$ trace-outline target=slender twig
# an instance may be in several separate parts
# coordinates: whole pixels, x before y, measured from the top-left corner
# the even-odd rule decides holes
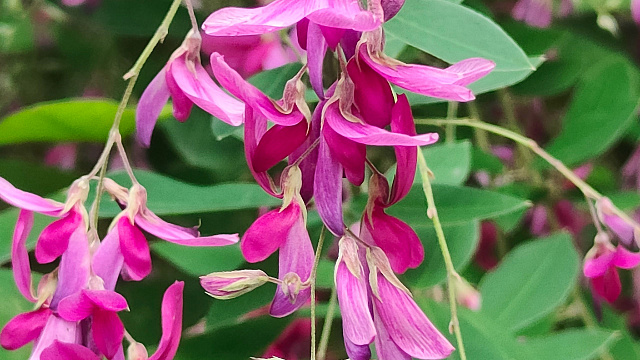
[[[334,315],[337,305],[337,292],[335,286],[332,290],[326,315],[317,351],[317,360],[324,360],[326,356],[326,353],[332,325],[334,319]]]
[[[425,196],[427,200],[427,215],[433,222],[436,232],[438,241],[445,263],[447,274],[447,285],[451,316],[451,321],[449,326],[450,332],[455,333],[459,354],[461,360],[466,360],[466,355],[457,314],[457,306],[454,281],[457,281],[459,276],[455,270],[439,218],[436,206],[429,176],[429,170],[422,150],[418,147],[418,164]]]
[[[316,285],[317,269],[320,258],[325,236],[325,228],[323,225],[316,250],[314,262],[310,279],[311,281],[311,360],[315,360],[316,358],[316,293],[315,295]]]
[[[446,126],[445,137],[445,141],[448,143],[453,143],[456,139],[456,128],[454,124]],[[447,108],[447,119],[454,119],[457,117],[458,105],[460,103],[453,101],[449,101]]]

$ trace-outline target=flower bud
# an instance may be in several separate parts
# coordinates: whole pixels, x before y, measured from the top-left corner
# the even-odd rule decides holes
[[[471,310],[476,311],[480,310],[482,300],[481,295],[478,290],[477,290],[463,278],[457,276],[457,279],[454,283],[456,294],[456,298],[459,304]]]
[[[127,350],[127,359],[130,360],[147,360],[148,358],[148,353],[144,345],[140,343],[136,342],[132,342],[129,346]]]
[[[289,299],[292,304],[296,302],[297,297],[302,287],[302,282],[299,275],[293,272],[291,272],[286,274],[282,280],[282,290]]]
[[[224,300],[234,298],[249,292],[262,285],[269,280],[267,274],[260,270],[240,270],[236,271],[222,272],[213,273],[200,277],[201,285],[209,295],[215,298]]]

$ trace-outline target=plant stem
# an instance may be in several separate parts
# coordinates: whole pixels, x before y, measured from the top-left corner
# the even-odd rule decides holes
[[[326,353],[332,325],[336,308],[337,302],[337,292],[334,286],[332,290],[328,308],[324,323],[322,332],[317,351],[317,360],[324,360],[326,356]]]
[[[427,200],[427,215],[433,222],[436,232],[438,241],[445,263],[447,274],[447,284],[451,315],[451,321],[449,327],[450,332],[454,332],[457,342],[459,354],[461,360],[466,360],[466,355],[457,314],[457,306],[454,282],[458,280],[459,275],[456,273],[446,241],[442,227],[439,218],[429,177],[429,170],[422,150],[418,147],[418,164],[423,186],[424,193]]]
[[[320,258],[324,240],[325,234],[325,228],[323,225],[316,250],[314,262],[310,279],[311,279],[311,344],[311,360],[315,360],[316,358],[316,296],[315,292],[316,288],[316,283],[317,269]]]
[[[452,125],[447,125],[445,133],[445,139],[446,143],[453,143],[456,139],[456,129],[455,125],[451,124]],[[453,101],[449,101],[447,109],[447,119],[455,119],[457,116],[458,102]]]
[[[476,128],[475,127],[474,136],[477,144],[483,152],[490,153],[490,145],[486,131]],[[480,111],[476,102],[472,101],[467,103],[467,106],[471,117],[476,119],[481,120],[481,116]]]

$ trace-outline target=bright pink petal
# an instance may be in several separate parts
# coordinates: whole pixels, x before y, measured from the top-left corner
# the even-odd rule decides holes
[[[267,119],[260,113],[254,110],[250,106],[246,106],[244,133],[244,147],[247,164],[253,176],[257,182],[266,192],[272,196],[281,198],[282,196],[276,192],[274,183],[270,176],[266,171],[262,172],[257,172],[254,168],[253,159],[256,152],[257,145],[267,130]]]
[[[149,210],[147,209],[135,217],[135,224],[145,231],[157,237],[166,241],[184,246],[223,246],[235,244],[239,241],[238,234],[223,234],[208,236],[200,236],[197,229],[190,228],[186,228],[165,222]]]
[[[324,8],[315,11],[306,16],[309,20],[323,26],[341,29],[349,29],[359,31],[369,31],[378,28],[382,22],[382,14],[375,14],[360,7],[359,1],[349,0],[325,0],[326,4]],[[314,1],[320,3],[323,1]]]
[[[65,320],[58,316],[52,314],[48,319],[44,328],[40,336],[34,344],[30,359],[41,359],[42,352],[52,345],[56,341],[64,343],[79,343],[81,340],[81,334],[78,323]]]
[[[287,240],[290,231],[297,219],[301,217],[301,210],[298,204],[292,203],[283,210],[277,209],[269,212],[263,215],[256,220],[243,235],[240,246],[245,259],[249,262],[253,263],[261,261],[265,259],[274,252]]]
[[[94,309],[94,303],[91,301],[80,291],[61,300],[57,309],[59,316],[68,321],[72,321],[73,322],[82,320],[90,316]]]
[[[41,308],[33,311],[20,314],[9,321],[4,327],[0,333],[0,344],[4,349],[11,350],[15,350],[38,338],[40,335],[52,311],[47,308]]]
[[[383,276],[383,275],[377,274],[379,298],[373,296],[373,302],[376,313],[381,321],[393,342],[404,352],[415,358],[422,359],[443,359],[450,355],[454,348],[430,321],[410,296],[392,284]]]
[[[322,136],[326,141],[333,155],[343,167],[347,178],[351,183],[357,186],[361,185],[364,180],[365,172],[366,145],[353,141],[339,134],[329,126],[326,123],[322,130]]]
[[[124,337],[124,326],[116,313],[111,311],[101,310],[97,310],[93,313],[91,330],[92,334],[92,337],[98,350],[109,359],[112,359],[116,354],[122,345],[122,341]]]
[[[35,256],[37,261],[42,264],[49,263],[53,261],[63,254],[67,249],[69,244],[69,240],[72,234],[81,226],[83,226],[83,216],[77,211],[71,210],[62,218],[55,221],[46,227],[39,236],[35,249]]]
[[[495,62],[482,58],[470,58],[458,62],[445,69],[446,72],[453,73],[460,77],[460,79],[454,83],[457,85],[466,86],[476,81],[490,73],[495,67]]]
[[[622,287],[618,273],[615,268],[611,268],[606,271],[604,275],[590,279],[591,284],[594,291],[597,294],[608,302],[611,303],[615,302],[621,293]]]
[[[184,282],[174,282],[166,291],[163,297],[162,306],[162,337],[157,350],[148,360],[169,360],[173,359],[178,347],[180,341],[182,328],[183,294]]]
[[[355,86],[354,97],[354,102],[362,118],[366,123],[380,128],[384,128],[391,123],[392,110],[395,102],[393,93],[387,80],[376,72],[368,65],[364,62],[358,63],[353,57],[347,65],[348,74]]]
[[[304,219],[301,213],[297,213],[299,214],[292,226],[290,226],[284,242],[280,247],[279,254],[279,271],[278,275],[281,280],[289,273],[293,273],[297,274],[302,282],[307,281],[310,277],[315,256],[313,247],[306,228]],[[270,310],[270,314],[275,317],[283,317],[290,314],[309,301],[311,291],[310,287],[300,290],[292,303],[290,299],[284,292],[281,285],[278,285],[276,291]]]
[[[308,123],[304,120],[293,126],[288,126],[274,125],[268,130],[260,140],[257,146],[253,157],[252,164],[256,172],[262,172],[266,171],[288,156],[301,145],[306,140],[308,127]]]
[[[95,307],[106,311],[115,312],[121,311],[127,309],[128,307],[126,300],[123,296],[113,291],[107,290],[82,290],[84,297],[89,301],[95,305]]]
[[[224,88],[273,122],[285,126],[290,126],[298,124],[304,117],[302,113],[295,107],[290,114],[285,114],[275,107],[274,101],[244,79],[234,70],[226,64],[222,56],[215,52],[211,56],[211,67],[216,78]]]
[[[363,123],[357,123],[349,121],[341,115],[337,102],[328,106],[325,113],[325,119],[328,125],[339,134],[356,142],[368,145],[387,146],[421,146],[435,143],[438,139],[438,133],[430,133],[413,136],[390,132],[380,128]]]
[[[51,216],[59,216],[59,213],[64,209],[64,204],[59,203],[52,200],[46,199],[34,194],[17,189],[6,180],[0,177],[0,199],[13,206],[27,210],[40,213]]]
[[[335,51],[337,46],[340,42],[346,31],[346,29],[342,28],[338,28],[320,25],[313,22],[310,24],[314,24],[320,28],[322,36],[326,41],[328,47],[333,51]]]
[[[55,340],[52,345],[45,349],[42,353],[40,359],[43,360],[100,360],[101,358],[88,348],[78,344],[65,343]]]
[[[586,277],[590,278],[601,277],[607,272],[609,268],[613,267],[613,261],[615,256],[615,252],[607,250],[603,253],[601,253],[592,258],[585,260],[584,265],[583,272]]]
[[[392,268],[397,273],[403,273],[409,268],[415,268],[421,264],[424,258],[424,249],[418,237],[411,227],[402,221],[385,213],[383,209],[377,207],[373,210],[371,218],[372,224],[365,218],[365,224],[377,246],[381,248],[388,257]]]
[[[166,68],[163,68],[154,78],[149,84],[142,94],[138,103],[136,110],[136,134],[138,139],[142,145],[148,147],[150,143],[153,129],[160,114],[163,108],[166,104],[170,96],[169,89],[166,82]]]
[[[52,309],[56,309],[58,305],[59,301],[72,294],[76,293],[87,286],[90,274],[90,261],[91,261],[87,234],[84,227],[78,227],[70,237],[68,249],[62,255],[58,271],[58,283],[50,305]]]
[[[323,136],[320,139],[318,159],[315,174],[314,189],[315,203],[319,214],[323,222],[332,233],[337,236],[342,236],[344,233],[344,223],[342,213],[342,175],[343,169],[339,162],[333,156]]]
[[[360,279],[353,275],[342,260],[337,266],[335,277],[337,295],[340,307],[340,311],[342,315],[343,333],[346,338],[355,345],[367,345],[372,342],[376,334],[376,332],[369,308],[367,289],[365,282],[364,272],[360,274]]]
[[[12,253],[11,257],[13,274],[16,285],[21,294],[28,300],[32,302],[37,302],[33,294],[31,272],[28,253],[26,246],[26,241],[33,225],[33,212],[22,209],[19,214],[13,236],[12,247]]]
[[[619,268],[626,269],[632,269],[640,264],[640,253],[634,253],[619,245],[616,250],[613,260],[612,259],[612,264]]]
[[[139,281],[146,277],[151,272],[152,268],[149,246],[147,241],[144,235],[137,226],[131,224],[127,216],[124,216],[119,219],[117,224],[120,247],[124,261],[124,265],[127,270],[127,274],[135,281]]]
[[[221,120],[233,126],[237,126],[243,123],[244,104],[229,95],[213,82],[209,75],[199,62],[195,62],[195,75],[189,70],[185,62],[185,57],[183,56],[173,61],[170,71],[176,83],[188,98],[199,107]]]
[[[396,146],[394,149],[397,161],[396,173],[394,178],[390,196],[389,205],[396,203],[406,196],[411,189],[415,176],[417,160],[417,153],[418,149],[416,147]],[[416,135],[415,125],[411,111],[410,105],[405,95],[401,94],[393,108],[392,115],[391,130],[396,133],[405,134],[411,136]]]
[[[309,79],[313,89],[320,99],[324,99],[323,72],[323,63],[327,48],[327,44],[318,25],[313,22],[309,24],[307,38],[308,45],[307,60],[309,71]]]
[[[172,68],[181,64],[185,66],[185,59],[186,55],[182,55],[174,60],[169,62],[167,66],[166,77],[166,84],[169,90],[172,100],[173,115],[178,121],[183,122],[189,118],[194,103],[185,93],[178,84]],[[193,79],[193,73],[190,73],[188,79],[192,79],[192,82],[199,83],[200,78]]]
[[[377,333],[375,341],[376,352],[381,359],[400,360],[410,360],[413,358],[397,346],[391,337],[380,317],[379,313],[374,305],[373,313],[374,311],[374,321]]]
[[[120,249],[120,242],[118,234],[119,230],[115,228],[108,232],[105,238],[103,239],[93,257],[92,266],[94,273],[102,279],[106,290],[114,290],[117,282],[118,277],[123,266],[124,258]]]

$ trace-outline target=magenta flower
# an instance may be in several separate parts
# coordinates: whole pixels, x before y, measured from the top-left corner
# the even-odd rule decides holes
[[[611,304],[617,299],[621,292],[621,284],[617,268],[626,269],[630,269],[636,267],[640,262],[640,254],[631,252],[620,245],[614,248],[610,243],[596,241],[596,243],[586,256],[583,270],[585,277],[589,278],[593,291]]]
[[[310,288],[306,283],[311,274],[314,258],[314,251],[306,227],[306,208],[299,193],[301,186],[301,173],[299,168],[293,166],[286,169],[283,174],[282,188],[284,193],[283,204],[280,209],[270,211],[256,220],[243,235],[240,246],[245,259],[252,263],[264,260],[279,249],[279,278],[281,282],[278,286],[270,310],[270,315],[277,317],[282,317],[290,314],[308,301],[310,294]]]
[[[519,0],[514,7],[512,11],[512,15],[514,19],[522,21],[533,27],[544,28],[549,27],[551,24],[553,12],[553,0]],[[561,0],[556,12],[559,17],[567,17],[573,10],[573,5],[572,0]]]
[[[349,358],[353,360],[370,359],[369,343],[375,341],[376,351],[380,360],[400,359],[445,359],[454,349],[447,339],[437,330],[413,300],[408,290],[396,277],[386,256],[380,248],[370,247],[366,249],[366,266],[361,261],[362,253],[354,239],[345,236],[340,241],[340,253],[335,272],[336,288],[343,321],[343,329],[345,345]]]
[[[609,199],[604,197],[598,200],[596,204],[597,212],[600,219],[611,231],[617,235],[620,240],[627,246],[631,246],[635,241],[636,243],[640,242],[640,229],[634,224],[616,214],[613,209],[614,209],[613,205]]]
[[[135,184],[128,193],[113,182],[106,181],[107,190],[113,194],[121,204],[126,205],[125,210],[115,218],[112,227],[94,255],[92,264],[94,273],[103,279],[105,289],[114,290],[118,276],[121,270],[126,279],[140,281],[151,272],[151,260],[149,246],[141,229],[161,239],[184,246],[223,246],[236,243],[239,239],[237,234],[225,234],[201,237],[196,229],[182,227],[165,222],[157,216],[146,207],[147,195],[146,191],[140,184]]]
[[[190,33],[181,47],[175,51],[166,65],[149,84],[140,98],[136,112],[137,139],[145,146],[149,147],[153,129],[160,114],[170,96],[173,101],[173,116],[180,121],[187,120],[194,104],[221,120],[235,127],[243,123],[244,105],[220,89],[201,65],[199,55],[201,39],[199,34]]]

